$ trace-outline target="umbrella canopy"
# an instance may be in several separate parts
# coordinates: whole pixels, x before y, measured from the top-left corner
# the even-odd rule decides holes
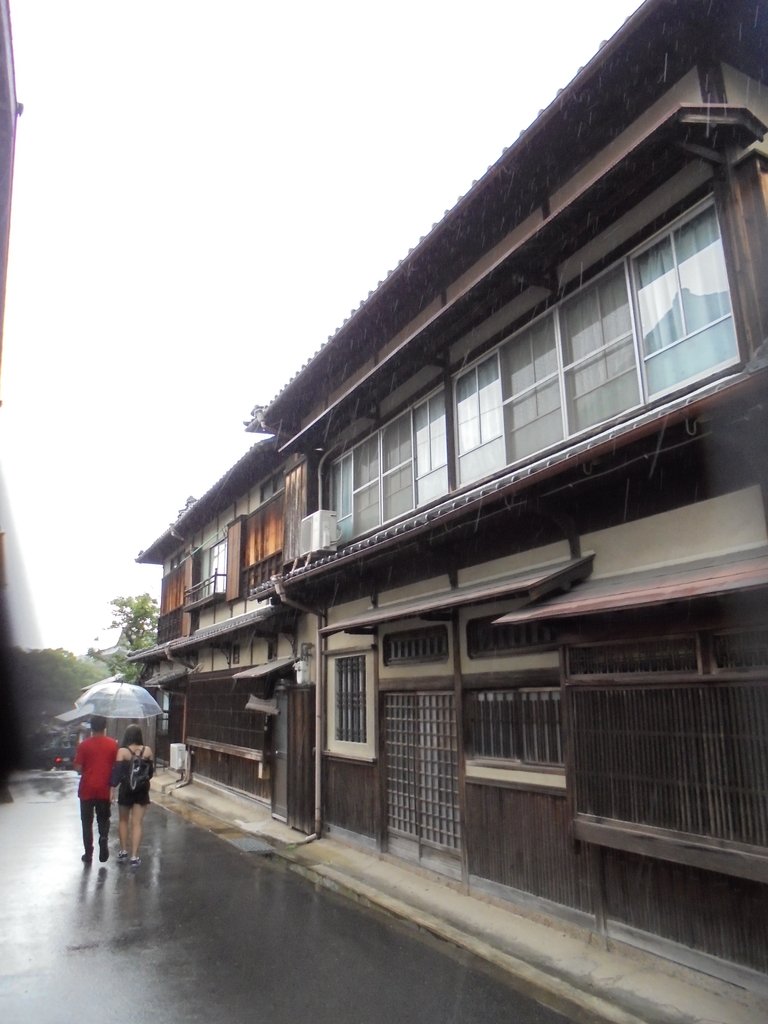
[[[87,707],[90,714],[102,715],[107,718],[139,720],[152,718],[162,713],[162,708],[147,690],[140,686],[113,679],[108,679],[93,685],[83,692],[75,702],[75,707],[84,709]]]

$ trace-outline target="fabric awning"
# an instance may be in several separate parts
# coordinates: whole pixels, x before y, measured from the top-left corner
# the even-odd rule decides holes
[[[265,699],[259,698],[251,694],[245,706],[245,710],[249,711],[260,712],[269,715],[276,715],[279,713],[276,699]]]
[[[621,576],[590,580],[578,586],[573,592],[555,596],[541,604],[512,611],[495,620],[494,624],[509,624],[638,609],[662,605],[671,602],[698,599],[748,591],[768,586],[768,549],[761,548],[695,562],[679,563]]]
[[[294,664],[297,659],[294,657],[285,657],[272,660],[249,668],[234,674],[233,678],[237,680],[252,680],[265,677],[278,672]]]
[[[530,569],[516,575],[461,587],[435,595],[429,595],[372,609],[348,619],[325,626],[319,631],[324,635],[377,625],[398,619],[419,617],[471,604],[501,599],[514,599],[522,603],[527,603],[562,589],[568,589],[573,583],[586,578],[591,572],[594,554],[584,556],[559,563]]]

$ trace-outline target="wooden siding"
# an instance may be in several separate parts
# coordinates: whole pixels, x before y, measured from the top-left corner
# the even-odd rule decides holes
[[[285,528],[283,545],[284,559],[286,563],[292,562],[302,554],[300,547],[300,533],[301,521],[307,514],[307,462],[302,462],[285,474],[285,487],[284,510]]]
[[[315,775],[313,754],[315,735],[315,688],[311,687],[288,689],[289,712],[288,773],[288,807],[287,824],[307,834],[314,832]]]
[[[376,767],[371,764],[339,759],[327,755],[323,760],[325,824],[340,827],[350,832],[373,838],[376,834]]]
[[[242,554],[241,550],[243,529],[242,531],[243,519],[239,518],[229,525],[227,540],[227,568],[226,601],[236,601],[241,595],[242,580],[241,567]]]
[[[244,563],[246,567],[257,563],[282,550],[284,525],[283,520],[283,511],[284,499],[281,493],[261,507],[246,520],[244,534]]]
[[[466,787],[466,840],[469,874],[477,876],[582,911],[591,912],[589,860],[586,848],[576,848],[569,838],[569,814],[566,800],[561,796],[481,784],[468,783]]]
[[[230,788],[252,797],[268,800],[270,796],[270,780],[259,779],[259,762],[216,750],[201,748],[195,748],[193,767],[194,774],[210,781]]]
[[[610,934],[610,921],[616,921],[650,934],[654,934],[696,950],[768,973],[768,885],[614,850],[603,850],[602,854],[605,891],[605,910]]]

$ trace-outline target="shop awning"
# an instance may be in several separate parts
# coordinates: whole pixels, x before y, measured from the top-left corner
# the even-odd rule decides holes
[[[297,659],[294,657],[285,657],[272,660],[249,668],[241,671],[234,674],[233,678],[237,680],[252,680],[266,677],[282,670],[294,664]]]
[[[251,694],[245,706],[245,710],[263,713],[269,715],[276,715],[279,713],[276,699],[265,699],[259,698]]]
[[[571,592],[555,596],[541,604],[512,611],[495,620],[495,624],[507,624],[626,611],[663,605],[672,602],[714,597],[768,587],[768,549],[761,548],[710,559],[664,566],[621,576],[593,579],[580,585]]]
[[[501,599],[512,599],[522,604],[527,604],[551,593],[570,588],[572,584],[588,577],[591,572],[594,555],[590,554],[582,557],[555,564],[529,569],[522,573],[477,584],[462,586],[439,594],[429,595],[372,609],[355,616],[323,627],[320,632],[324,635],[370,627],[399,619],[425,617],[458,607]]]

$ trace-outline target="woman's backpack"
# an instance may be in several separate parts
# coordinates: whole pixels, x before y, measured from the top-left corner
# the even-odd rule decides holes
[[[149,781],[154,773],[154,765],[152,760],[143,756],[145,748],[144,746],[138,754],[131,752],[132,756],[129,763],[128,774],[128,788],[132,791],[142,790],[149,787]]]

